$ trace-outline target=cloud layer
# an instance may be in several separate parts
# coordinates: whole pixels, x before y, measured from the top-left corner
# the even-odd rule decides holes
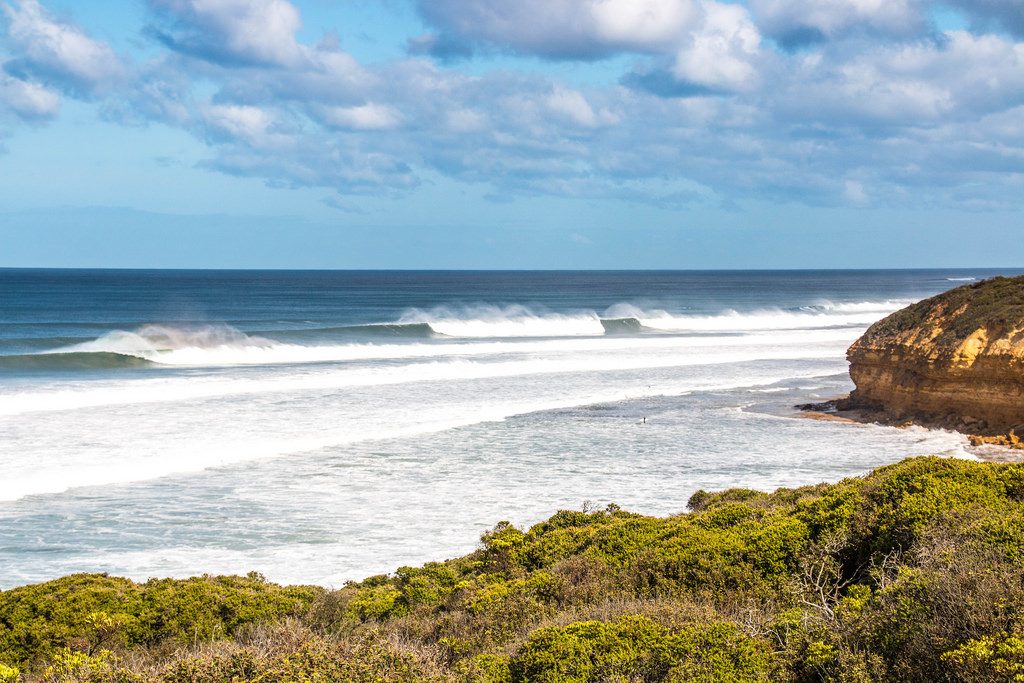
[[[728,206],[753,197],[815,205],[952,205],[979,209],[1021,206],[1024,183],[1024,10],[1019,0],[749,0],[748,4],[695,0],[425,0],[417,6],[425,31],[408,37],[409,55],[389,62],[364,65],[327,36],[315,43],[301,41],[302,9],[288,0],[148,0],[147,57],[127,57],[34,0],[2,0],[0,117],[37,125],[58,115],[63,97],[97,103],[108,116],[132,124],[156,121],[186,130],[209,147],[204,166],[224,173],[261,178],[273,186],[325,188],[341,206],[346,196],[399,195],[438,176],[483,188],[498,200],[528,194],[623,199],[678,207],[700,202]],[[605,83],[575,83],[552,75],[546,62],[608,63]],[[960,12],[962,27],[942,30],[933,21],[936,12]],[[474,67],[498,58],[501,68]]]

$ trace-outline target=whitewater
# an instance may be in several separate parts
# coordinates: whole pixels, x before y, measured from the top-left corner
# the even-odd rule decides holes
[[[0,271],[0,588],[77,571],[103,571],[136,577],[258,571],[278,581],[332,584],[467,551],[482,531],[502,519],[529,525],[565,507],[612,502],[649,514],[676,514],[697,488],[794,486],[851,476],[907,455],[933,453],[971,458],[962,437],[947,432],[822,423],[794,417],[791,405],[848,392],[844,351],[871,323],[912,302],[986,272],[891,271],[832,273],[286,273],[119,271]]]

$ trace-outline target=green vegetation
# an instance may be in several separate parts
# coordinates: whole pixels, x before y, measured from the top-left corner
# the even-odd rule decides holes
[[[932,319],[940,322],[941,332],[928,342],[938,349],[948,351],[956,347],[978,329],[985,329],[990,338],[1001,337],[1024,326],[1024,276],[1012,277],[998,277],[959,287],[908,306],[872,325],[861,339],[867,342],[888,338],[923,326]]]
[[[305,587],[281,588],[256,576],[152,581],[142,584],[100,575],[80,575],[0,593],[0,682],[184,683],[376,681],[492,682],[763,681],[1024,681],[1024,467],[920,457],[880,469],[863,478],[769,493],[739,490],[693,495],[689,513],[661,519],[632,514],[613,507],[595,511],[564,511],[525,531],[503,523],[484,535],[480,549],[468,556],[372,578],[334,591]]]
[[[252,574],[246,577],[206,577],[183,580],[152,580],[140,586],[126,579],[97,575],[73,575],[42,584],[24,587],[0,593],[0,663],[30,668],[67,649],[89,655],[112,649],[122,650],[168,642],[203,642],[232,637],[245,625],[303,613],[324,590],[312,587],[281,587],[268,583],[260,576]],[[0,667],[0,682],[5,671]]]

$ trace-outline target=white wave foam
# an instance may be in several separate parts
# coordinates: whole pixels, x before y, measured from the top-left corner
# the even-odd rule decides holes
[[[570,336],[599,336],[604,334],[604,329],[598,316],[592,311],[571,315],[542,312],[538,313],[522,305],[501,306],[475,306],[458,309],[439,307],[424,311],[416,309],[407,312],[400,318],[399,323],[427,323],[436,333],[452,337],[491,338],[498,337],[547,337]]]
[[[695,391],[721,391],[739,388],[771,385],[785,378],[818,376],[819,372],[810,368],[802,372],[773,373],[725,381],[713,379],[683,381],[673,386],[632,386],[627,393],[621,387],[597,389],[555,397],[506,399],[487,404],[470,404],[459,407],[451,406],[421,407],[414,411],[395,409],[400,417],[393,422],[375,420],[370,427],[364,422],[354,429],[351,424],[310,435],[242,440],[215,436],[192,437],[172,443],[161,442],[160,449],[142,448],[137,459],[127,459],[114,454],[116,465],[112,467],[105,452],[93,453],[87,461],[77,458],[64,464],[51,462],[49,467],[34,466],[13,474],[0,483],[0,501],[10,501],[34,495],[58,493],[80,487],[131,483],[277,457],[288,456],[349,444],[425,435],[480,423],[500,421],[516,415],[659,395],[681,395]],[[504,375],[486,374],[480,377],[498,377]]]
[[[292,437],[274,440],[261,439],[245,442],[236,440],[224,441],[195,439],[184,447],[164,447],[159,455],[135,461],[118,460],[116,467],[109,467],[103,462],[65,466],[58,470],[46,469],[7,478],[0,487],[0,501],[13,501],[27,496],[61,492],[79,487],[120,484],[149,480],[169,475],[193,472],[275,457],[314,451],[328,447],[366,441],[414,436],[439,432],[483,421],[485,414],[457,420],[442,419],[437,416],[418,420],[414,424],[353,435],[347,431],[309,437]]]
[[[515,354],[538,354],[611,351],[636,352],[713,346],[773,345],[852,342],[856,335],[847,330],[819,329],[797,335],[790,329],[769,334],[765,331],[757,331],[741,338],[723,337],[713,342],[706,338],[668,337],[620,337],[521,339],[506,341],[456,341],[424,343],[348,344],[304,345],[278,342],[247,336],[235,330],[230,343],[173,347],[166,343],[158,346],[148,337],[139,333],[113,332],[93,341],[57,349],[47,353],[90,352],[122,353],[168,366],[215,367],[241,365],[275,365],[426,358],[475,357]],[[179,338],[191,343],[195,336],[180,335]]]
[[[766,309],[743,313],[731,310],[714,315],[680,315],[661,310],[643,310],[629,304],[618,304],[608,309],[604,316],[618,318],[636,318],[644,327],[667,332],[744,332],[782,330],[807,330],[834,327],[866,326],[910,303],[902,301],[847,303],[840,304],[824,303],[795,312],[778,309]]]
[[[906,301],[842,303],[823,302],[800,311],[764,310],[744,313],[729,311],[714,315],[680,315],[657,309],[645,310],[626,303],[610,307],[601,317],[591,311],[572,315],[535,312],[523,306],[494,307],[480,306],[456,310],[442,308],[405,313],[398,322],[428,324],[438,333],[453,338],[448,342],[309,344],[286,343],[246,334],[225,324],[190,327],[151,325],[132,331],[112,331],[94,340],[52,350],[44,353],[114,353],[132,356],[163,365],[203,367],[214,366],[293,364],[455,356],[481,356],[509,353],[519,353],[617,350],[678,346],[687,342],[605,336],[601,319],[636,318],[644,327],[666,333],[743,334],[748,344],[807,343],[834,341],[825,331],[840,328],[865,327],[888,313],[906,305]],[[792,340],[784,335],[799,330],[816,335]],[[490,341],[505,338],[515,342]],[[722,338],[717,345],[731,343]],[[772,337],[756,337],[773,332]]]
[[[866,313],[881,314],[890,313],[905,307],[916,301],[912,299],[894,299],[894,300],[834,303],[830,301],[823,301],[813,306],[802,309],[811,312],[823,312],[827,314],[840,313]]]
[[[448,382],[533,375],[600,373],[628,370],[729,364],[763,360],[788,360],[841,358],[845,347],[845,340],[841,345],[827,344],[808,347],[800,344],[765,346],[739,346],[721,345],[672,349],[663,345],[656,345],[646,353],[582,353],[543,358],[477,361],[453,359],[373,367],[290,373],[283,376],[256,379],[219,377],[142,379],[114,382],[98,387],[93,384],[47,391],[16,392],[0,396],[0,415],[16,415],[28,413],[62,411],[105,406],[165,403],[227,396],[295,392],[427,382]]]
[[[212,324],[192,327],[174,327],[166,325],[146,325],[133,332],[118,330],[109,332],[94,340],[60,348],[45,352],[40,355],[59,353],[113,353],[133,356],[158,363],[175,353],[186,351],[234,352],[267,348],[277,345],[273,341],[260,337],[250,336],[226,324]]]
[[[455,338],[475,339],[520,338],[600,337],[605,334],[602,319],[634,318],[647,328],[668,332],[758,332],[868,325],[911,302],[902,299],[876,302],[821,303],[798,312],[770,309],[742,313],[732,310],[713,315],[681,315],[658,309],[646,310],[627,303],[613,305],[601,316],[591,311],[572,314],[538,313],[524,306],[477,306],[460,309],[436,308],[427,311],[411,310],[400,317],[398,324],[428,324],[436,333]],[[398,352],[396,356],[380,355],[379,348],[396,349],[399,345],[358,344],[310,345],[280,342],[246,334],[225,324],[189,327],[175,327],[167,325],[147,325],[135,331],[112,331],[94,340],[52,350],[43,353],[100,352],[130,355],[161,364],[188,365],[291,363],[433,355],[425,350],[439,345],[400,345],[415,350]]]
[[[825,301],[797,312],[772,309],[743,312],[728,310],[714,315],[684,315],[659,309],[647,310],[625,302],[611,306],[601,315],[590,311],[569,315],[535,311],[523,306],[476,306],[459,309],[442,308],[409,311],[400,318],[399,323],[428,324],[437,333],[452,337],[470,338],[600,336],[604,334],[602,319],[635,318],[646,328],[668,332],[733,332],[800,329],[844,326],[869,325],[885,315],[912,303],[909,299],[878,301],[836,303]]]

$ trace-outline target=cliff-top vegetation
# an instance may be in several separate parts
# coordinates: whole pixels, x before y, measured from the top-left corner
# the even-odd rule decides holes
[[[657,519],[614,508],[561,512],[526,531],[502,523],[483,536],[480,549],[467,556],[375,577],[336,590],[272,585],[257,575],[134,582],[102,575],[77,575],[0,593],[0,681],[147,683],[394,681],[582,682],[587,681],[1024,681],[1024,467],[918,457],[842,482],[764,493],[739,489],[693,495],[689,513]]]
[[[959,287],[911,305],[894,313],[871,326],[858,343],[872,344],[920,330],[932,348],[940,352],[952,352],[979,329],[987,331],[987,338],[998,338],[1014,331],[1024,330],[1024,276],[1011,277],[997,277]],[[1016,341],[1024,342],[1024,336]]]

